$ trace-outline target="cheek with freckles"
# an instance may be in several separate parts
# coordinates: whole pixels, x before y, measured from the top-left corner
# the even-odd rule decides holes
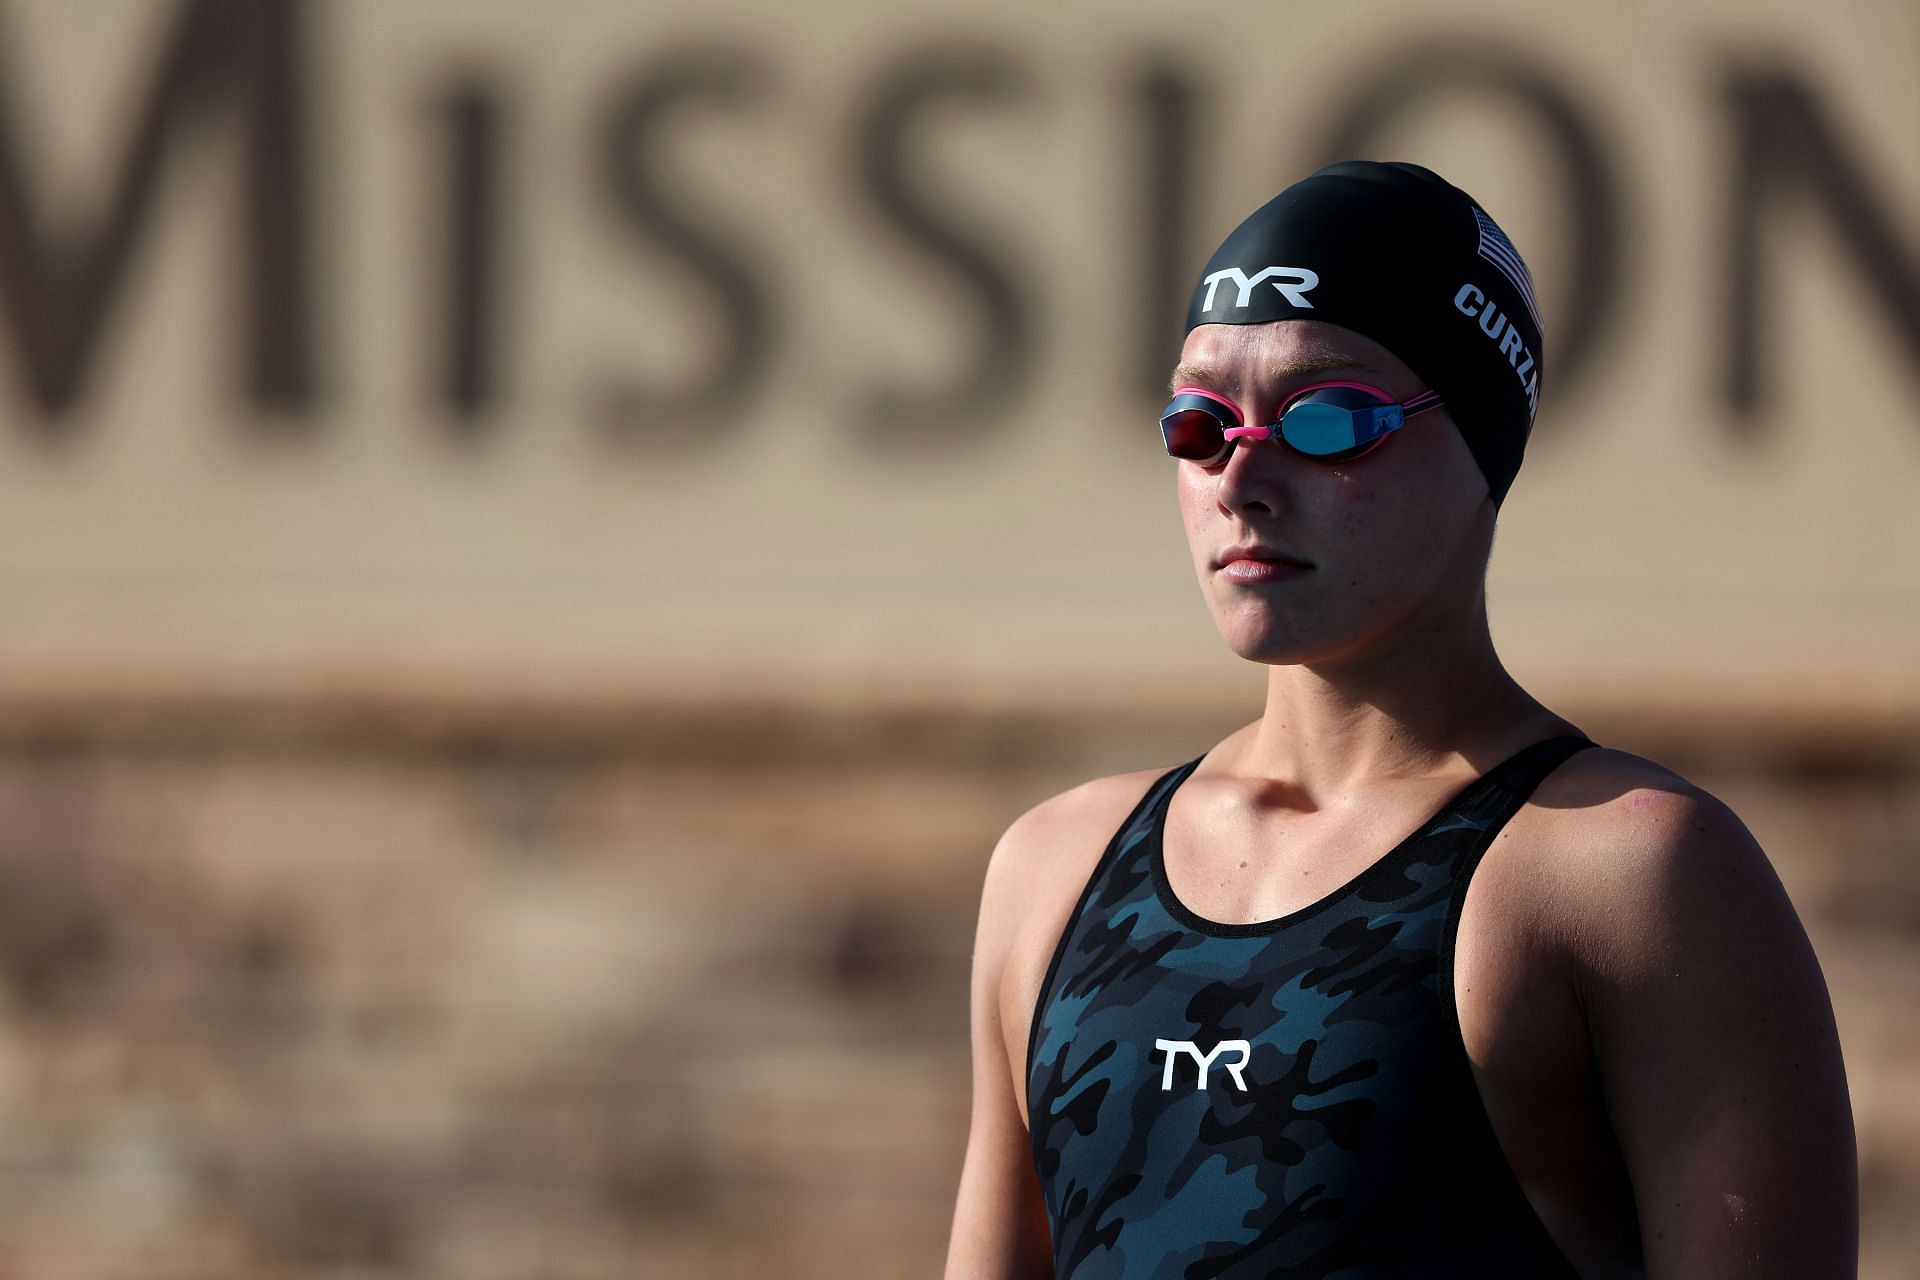
[[[1176,473],[1176,495],[1183,525],[1188,536],[1190,548],[1197,560],[1214,550],[1209,541],[1216,527],[1224,529],[1227,523],[1217,512],[1210,485],[1202,474],[1197,481],[1190,467],[1179,466]]]
[[[1431,587],[1439,554],[1448,537],[1444,515],[1433,491],[1419,488],[1419,477],[1389,475],[1407,468],[1376,466],[1367,469],[1328,467],[1324,473],[1272,488],[1261,499],[1273,510],[1232,511],[1221,506],[1218,476],[1188,467],[1178,481],[1179,497],[1195,569],[1222,631],[1244,657],[1260,657],[1296,647],[1335,643],[1334,637],[1372,633],[1409,611]],[[1273,611],[1260,596],[1217,580],[1211,557],[1244,531],[1295,547],[1316,565],[1313,575],[1289,593],[1295,603],[1309,608]]]

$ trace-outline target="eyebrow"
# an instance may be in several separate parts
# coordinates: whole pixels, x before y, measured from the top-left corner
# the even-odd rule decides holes
[[[1350,357],[1329,354],[1314,356],[1274,365],[1267,370],[1268,385],[1315,375],[1367,369],[1367,365]],[[1224,390],[1227,381],[1208,365],[1181,363],[1174,368],[1166,390],[1170,396],[1182,385],[1195,385],[1218,391]]]

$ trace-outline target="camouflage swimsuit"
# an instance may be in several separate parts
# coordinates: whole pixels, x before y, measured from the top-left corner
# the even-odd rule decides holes
[[[1353,880],[1313,904],[1274,920],[1230,926],[1195,915],[1169,889],[1160,842],[1169,797],[1204,756],[1166,772],[1150,787],[1101,855],[1055,950],[1035,1011],[1026,1064],[1032,1150],[1051,1222],[1056,1280],[1201,1280],[1205,1278],[1576,1277],[1518,1186],[1488,1122],[1458,1030],[1453,1000],[1452,947],[1460,902],[1480,855],[1541,779],[1591,740],[1570,735],[1531,744],[1460,790],[1423,825]]]

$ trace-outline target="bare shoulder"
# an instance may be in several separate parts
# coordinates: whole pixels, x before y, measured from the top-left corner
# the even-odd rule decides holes
[[[1598,1089],[1635,1191],[1648,1274],[1703,1276],[1760,1273],[1799,1277],[1853,1275],[1858,1229],[1857,1162],[1845,1072],[1830,997],[1804,928],[1763,849],[1730,806],[1668,768],[1626,752],[1592,748],[1573,756],[1537,789],[1524,832],[1509,843],[1535,877],[1507,877],[1526,908],[1503,916],[1523,937],[1543,941],[1531,970],[1569,980]]]
[[[1631,862],[1668,859],[1717,847],[1735,860],[1759,852],[1754,845],[1744,855],[1725,846],[1751,846],[1752,836],[1734,811],[1709,791],[1665,765],[1633,752],[1598,746],[1573,755],[1539,785],[1530,800],[1560,837],[1573,839],[1575,848],[1601,860],[1609,857]]]
[[[999,874],[1031,888],[1082,860],[1088,835],[1104,831],[1101,846],[1138,804],[1153,781],[1175,765],[1161,765],[1145,769],[1093,778],[1041,800],[1022,813],[1007,827],[993,853],[994,861],[1003,865]]]
[[[982,903],[983,933],[990,924],[994,933],[1013,947],[1051,922],[1061,926],[1110,837],[1140,801],[1153,781],[1173,765],[1162,766],[1093,778],[1041,800],[1016,817],[1004,831],[990,857]],[[1063,904],[1059,900],[1070,888],[1072,896]]]
[[[1053,955],[1070,916],[1111,838],[1142,800],[1154,781],[1175,765],[1170,764],[1089,779],[1032,805],[1008,826],[991,854],[982,898],[977,953],[991,966],[1008,1060],[1024,1120],[1024,1083],[1021,1078],[1032,1014]]]
[[[1637,814],[1677,800],[1710,798],[1709,793],[1668,766],[1629,751],[1597,745],[1574,753],[1538,784],[1529,803],[1547,811],[1577,816],[1583,823],[1611,821],[1610,813]]]
[[[1610,967],[1656,964],[1677,930],[1735,917],[1797,930],[1797,920],[1768,858],[1742,819],[1717,796],[1663,764],[1627,751],[1599,746],[1576,753],[1538,785],[1524,814],[1494,845],[1508,862],[1507,874],[1522,873],[1540,887],[1533,901],[1543,923],[1559,926],[1561,940],[1591,963]]]

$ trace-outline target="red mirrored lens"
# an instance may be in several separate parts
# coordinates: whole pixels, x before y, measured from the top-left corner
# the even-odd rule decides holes
[[[1173,457],[1199,462],[1210,462],[1228,449],[1229,443],[1223,436],[1224,425],[1220,418],[1202,408],[1174,410],[1160,420],[1168,453]]]

